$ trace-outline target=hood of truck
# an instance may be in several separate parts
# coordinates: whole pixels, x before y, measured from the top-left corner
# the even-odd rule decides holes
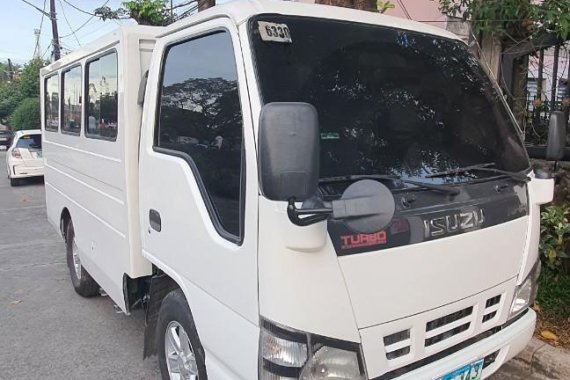
[[[334,338],[356,342],[360,341],[360,330],[419,314],[471,297],[515,278],[522,268],[530,220],[526,185],[508,179],[465,186],[459,196],[447,198],[435,192],[398,193],[395,197],[397,211],[389,226],[375,234],[363,234],[352,231],[339,219],[303,227],[293,225],[287,216],[283,202],[273,202],[260,197],[259,254],[259,289],[260,311],[262,317],[292,328]],[[403,208],[404,198],[414,201],[409,207]]]
[[[529,220],[526,216],[505,223],[463,234],[406,246],[339,257],[339,261],[353,309],[357,325],[359,329],[389,322],[397,319],[431,310],[482,292],[518,275],[521,267]]]

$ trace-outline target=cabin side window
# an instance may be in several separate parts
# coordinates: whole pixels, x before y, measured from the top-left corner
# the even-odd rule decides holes
[[[86,73],[87,83],[86,94],[87,98],[86,107],[85,133],[87,137],[111,140],[116,140],[118,129],[118,73],[117,52],[112,52],[89,62],[86,67]]]
[[[53,131],[57,132],[59,127],[59,97],[60,93],[59,88],[59,78],[56,72],[56,74],[49,77],[45,79],[45,96],[44,100],[45,118],[45,130],[49,131]]]
[[[160,100],[160,114],[155,138],[157,147],[165,153],[182,156],[189,162],[201,187],[207,207],[219,232],[230,240],[238,241],[242,233],[243,200],[242,183],[243,174],[242,159],[242,116],[239,96],[236,63],[230,35],[225,31],[215,33],[171,46],[167,51],[163,71]]]
[[[80,65],[64,72],[63,75],[62,86],[62,99],[63,117],[62,132],[69,134],[79,135],[81,128],[81,113],[82,91],[82,70]]]

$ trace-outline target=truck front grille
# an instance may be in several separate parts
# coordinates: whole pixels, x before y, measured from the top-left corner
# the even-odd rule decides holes
[[[449,314],[426,323],[426,333],[425,346],[428,347],[448,339],[469,329],[471,323],[473,311],[473,306],[472,306],[450,314]]]
[[[410,330],[406,329],[389,335],[383,338],[386,357],[389,361],[390,360],[396,359],[410,354],[411,348]]]

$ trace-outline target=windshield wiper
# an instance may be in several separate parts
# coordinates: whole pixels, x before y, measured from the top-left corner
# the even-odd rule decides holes
[[[344,176],[323,178],[319,180],[319,183],[324,184],[338,182],[349,182],[361,180],[366,179],[381,180],[400,181],[403,183],[410,184],[421,188],[435,191],[440,192],[445,194],[456,195],[460,193],[459,189],[450,186],[444,185],[432,184],[415,181],[413,180],[403,179],[399,176],[393,175],[370,174],[366,175],[350,175]]]
[[[449,170],[432,174],[426,176],[426,178],[433,178],[449,176],[451,175],[456,176],[462,173],[472,171],[476,171],[493,173],[498,174],[503,176],[507,176],[515,180],[522,182],[528,182],[529,178],[525,175],[520,173],[502,170],[500,169],[494,168],[491,166],[495,166],[495,163],[485,163],[483,164],[473,165]]]

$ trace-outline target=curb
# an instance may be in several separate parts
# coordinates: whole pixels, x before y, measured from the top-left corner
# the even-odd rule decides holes
[[[516,357],[511,360],[508,364],[513,367],[526,374],[534,379],[555,380],[566,380],[570,379],[570,352],[562,348],[556,348],[538,339],[533,337],[531,341],[523,351]]]

